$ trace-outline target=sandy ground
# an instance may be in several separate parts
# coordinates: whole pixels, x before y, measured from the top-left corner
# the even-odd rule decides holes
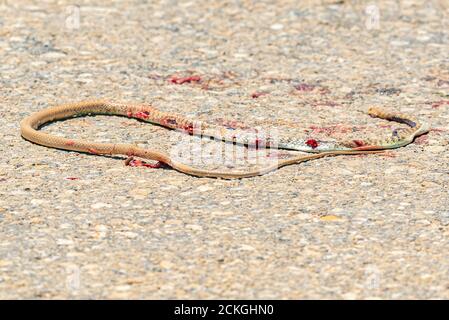
[[[81,1],[77,7],[63,1],[4,1],[0,2],[0,298],[252,298],[297,299],[320,298],[449,298],[449,145],[449,8],[446,1],[385,1],[369,3],[358,1],[116,1]],[[20,137],[18,121],[33,112],[57,104],[94,98],[151,103],[159,108],[208,121],[243,121],[313,138],[321,134],[337,140],[345,136],[385,135],[399,125],[367,117],[364,113],[372,104],[411,114],[432,124],[431,132],[406,147],[380,155],[332,157],[286,167],[262,177],[231,181],[192,177],[172,170],[125,166],[123,160],[62,151],[31,144]],[[47,126],[42,129],[59,135],[103,141],[129,142],[170,151],[183,134],[129,119],[103,116],[69,120]],[[194,75],[201,80],[181,83],[170,80]]]

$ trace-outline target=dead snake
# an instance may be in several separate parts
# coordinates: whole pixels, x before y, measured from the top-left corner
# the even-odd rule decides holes
[[[255,138],[254,133],[244,129],[230,129],[225,127],[192,120],[177,114],[160,111],[149,105],[116,103],[105,101],[88,101],[79,103],[67,104],[48,108],[32,114],[21,121],[21,134],[23,138],[40,145],[59,149],[75,151],[101,155],[123,155],[158,161],[186,174],[202,177],[217,177],[226,179],[252,177],[270,172],[284,166],[328,156],[362,154],[383,152],[382,150],[402,147],[412,142],[416,137],[429,131],[429,124],[421,123],[409,116],[401,113],[389,112],[375,107],[368,109],[368,114],[375,117],[406,124],[410,128],[394,132],[391,138],[383,140],[354,140],[338,142],[328,142],[312,143],[308,140],[292,138],[285,138],[274,141],[273,137],[267,136],[262,139]],[[115,143],[100,143],[83,140],[69,139],[48,134],[39,130],[45,123],[86,115],[115,115],[138,119],[172,129],[181,130],[193,135],[209,137],[227,142],[237,143],[258,148],[272,148],[294,150],[313,153],[309,155],[296,155],[288,159],[281,159],[261,169],[246,171],[223,172],[200,169],[182,163],[165,153],[153,150],[140,148],[131,144]]]

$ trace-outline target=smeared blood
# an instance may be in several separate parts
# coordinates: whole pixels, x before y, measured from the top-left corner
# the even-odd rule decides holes
[[[170,82],[174,84],[182,84],[186,83],[199,82],[201,81],[201,77],[199,76],[191,76],[179,78],[175,76],[174,76],[170,78]]]
[[[64,144],[67,146],[72,146],[76,143],[73,141],[69,141]]]
[[[137,112],[135,116],[138,118],[143,119],[148,119],[149,117],[149,112],[147,111],[140,111],[138,112]]]
[[[254,142],[255,147],[257,148],[261,145],[264,145],[265,143],[266,142],[262,139],[258,138],[256,138]]]
[[[361,147],[366,145],[366,143],[362,140],[353,140],[354,144],[358,147]]]
[[[89,153],[93,154],[97,154],[101,153],[97,150],[92,148],[89,148],[87,149]]]
[[[182,129],[188,133],[189,134],[193,134],[194,128],[193,124],[189,124],[185,126]]]
[[[159,161],[153,164],[148,163],[141,160],[133,159],[127,163],[128,166],[135,167],[140,167],[157,168],[161,168],[163,165],[163,163]]]
[[[306,145],[307,145],[313,149],[317,148],[319,144],[318,143],[317,141],[313,139],[310,139],[306,141]]]
[[[67,180],[79,180],[79,178],[75,177],[66,177]]]
[[[130,111],[127,112],[127,117],[133,117],[133,113]]]

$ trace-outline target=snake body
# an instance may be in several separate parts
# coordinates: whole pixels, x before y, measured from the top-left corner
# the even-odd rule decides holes
[[[293,138],[283,138],[277,141],[268,135],[260,138],[251,131],[226,127],[192,120],[178,114],[160,111],[150,105],[142,104],[128,104],[103,101],[88,101],[51,107],[32,114],[21,121],[21,134],[23,138],[37,144],[53,148],[102,155],[123,155],[158,161],[186,174],[203,177],[216,177],[228,179],[251,177],[264,174],[284,166],[328,156],[361,154],[382,152],[382,150],[401,147],[413,142],[414,138],[427,132],[430,126],[426,123],[421,123],[409,116],[401,113],[389,112],[379,108],[369,108],[368,114],[375,117],[406,124],[409,128],[399,131],[395,131],[391,137],[385,140],[352,140],[335,143],[323,142],[313,144],[306,140]],[[279,159],[276,163],[269,165],[262,169],[247,171],[236,171],[232,172],[212,171],[192,167],[172,158],[168,154],[149,149],[144,149],[131,144],[117,143],[101,143],[84,140],[63,138],[48,134],[38,129],[49,122],[87,115],[114,115],[135,118],[172,129],[181,130],[193,135],[206,136],[223,141],[242,144],[249,146],[294,150],[312,153],[308,155],[296,155],[288,159]]]

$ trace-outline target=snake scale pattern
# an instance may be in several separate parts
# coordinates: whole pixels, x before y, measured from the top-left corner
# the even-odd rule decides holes
[[[399,131],[395,130],[390,138],[383,140],[352,140],[337,142],[313,141],[291,137],[276,140],[268,135],[261,138],[254,138],[254,133],[244,129],[230,129],[226,127],[192,120],[178,114],[160,111],[150,105],[117,103],[105,101],[87,101],[78,103],[66,104],[48,108],[35,113],[22,120],[21,125],[21,133],[22,137],[34,143],[48,147],[66,150],[82,152],[99,155],[120,155],[158,161],[186,174],[201,177],[212,177],[228,179],[258,176],[275,170],[281,167],[327,156],[362,154],[371,153],[377,153],[383,150],[402,147],[412,142],[416,137],[429,131],[429,125],[405,114],[386,111],[382,109],[373,107],[367,111],[370,116],[405,124],[410,128]],[[274,163],[261,169],[244,171],[213,171],[195,168],[172,158],[168,154],[153,150],[140,148],[133,144],[115,143],[102,143],[58,137],[39,131],[40,127],[50,122],[88,115],[114,115],[135,118],[171,129],[181,130],[191,135],[204,136],[227,142],[241,144],[258,148],[271,148],[293,150],[311,153],[307,155],[299,155],[286,159],[280,159]]]

